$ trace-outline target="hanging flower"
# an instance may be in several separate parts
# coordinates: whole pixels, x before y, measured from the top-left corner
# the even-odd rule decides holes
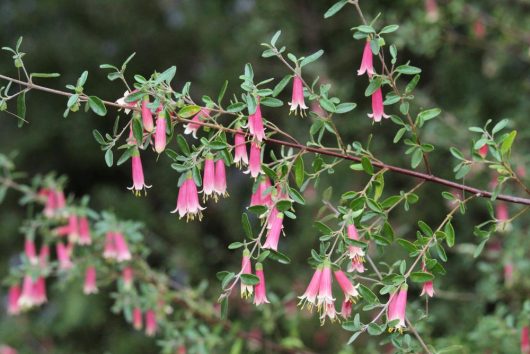
[[[309,311],[311,311],[314,305],[316,307],[316,301],[319,290],[320,283],[322,271],[322,267],[320,265],[314,273],[306,290],[303,295],[299,297],[300,300],[298,305],[303,309],[306,304]]]
[[[213,158],[210,154],[206,156],[204,163],[203,184],[203,200],[205,200],[209,197],[213,195],[215,190],[215,164]]]
[[[202,217],[202,210],[205,210],[200,205],[198,196],[197,187],[190,173],[187,178],[182,185],[179,190],[176,209],[171,212],[174,213],[178,212],[181,219],[185,215],[187,216],[187,220],[193,220],[197,216],[201,221]]]
[[[246,144],[246,139],[242,131],[238,126],[234,139],[234,147],[235,153],[234,158],[234,162],[238,168],[244,165],[248,165],[248,158]]]
[[[433,297],[435,293],[432,280],[431,280],[424,282],[422,287],[422,291],[420,295],[420,296],[427,295],[427,296],[432,298]],[[422,266],[422,271],[428,273],[426,267],[424,263]]]
[[[122,277],[124,288],[127,290],[131,290],[132,288],[134,277],[133,269],[129,266],[126,266],[122,271]]]
[[[255,184],[256,189],[255,190],[251,197],[250,206],[259,205],[263,205],[271,207],[272,205],[271,191],[270,190],[271,184],[268,176],[261,176],[259,179],[259,183]]]
[[[135,148],[132,154],[131,161],[132,159],[132,173],[133,185],[127,189],[132,190],[135,195],[138,196],[142,190],[147,191],[145,190],[152,187],[145,184],[143,171],[142,164],[138,148]]]
[[[71,214],[68,218],[68,241],[73,244],[77,242],[79,237],[78,219],[76,215],[75,214]]]
[[[486,157],[488,153],[489,149],[487,144],[484,144],[483,146],[478,149],[478,153],[482,158],[486,158]]]
[[[365,42],[361,64],[359,69],[357,72],[358,76],[365,74],[363,73],[367,73],[369,77],[373,77],[372,76],[375,72],[374,73],[373,60],[373,55],[370,43],[370,39]]]
[[[379,87],[372,95],[372,109],[373,113],[368,114],[369,117],[374,119],[375,122],[380,122],[382,117],[386,118],[390,117],[384,113],[384,110],[382,94],[382,89]]]
[[[19,284],[14,284],[16,285],[12,285],[9,289],[8,298],[8,306],[7,311],[9,315],[18,315],[20,312],[19,301],[21,294],[21,290]]]
[[[341,308],[341,312],[340,315],[345,319],[347,319],[351,317],[352,309],[352,302],[345,299],[346,300],[343,300]]]
[[[524,326],[521,330],[521,338],[520,340],[521,354],[530,354],[530,339],[529,328],[528,326]]]
[[[267,234],[266,240],[263,246],[264,249],[271,249],[277,252],[279,240],[283,227],[283,217],[284,217],[283,213],[276,213],[274,216],[271,211],[269,218],[272,218],[271,226]]]
[[[73,264],[70,258],[71,248],[67,246],[63,243],[59,241],[56,245],[56,250],[57,258],[59,262],[59,268],[62,270],[67,270],[71,268],[72,268]]]
[[[28,309],[32,307],[37,305],[38,301],[36,295],[34,283],[35,283],[30,275],[25,275],[23,281],[22,290],[20,295],[18,299],[18,307],[21,309]]]
[[[105,242],[103,256],[104,258],[109,259],[115,259],[117,256],[117,252],[114,240],[114,233],[112,232],[108,232],[106,233]]]
[[[248,116],[248,128],[251,135],[253,135],[255,139],[260,143],[265,137],[264,127],[263,122],[259,100],[259,96],[257,99],[256,111]]]
[[[116,259],[118,262],[127,261],[131,259],[132,258],[128,245],[124,236],[121,232],[115,232],[114,235],[114,241],[116,253]]]
[[[436,0],[425,0],[425,2],[426,20],[429,22],[435,22],[438,20],[439,16],[438,6]]]
[[[246,173],[250,173],[253,178],[256,178],[261,172],[261,148],[259,144],[253,141],[254,142],[251,142],[250,154],[249,167],[247,171],[244,172]]]
[[[248,249],[243,250],[242,267],[241,274],[252,274],[252,270],[250,256]],[[242,280],[241,282],[241,297],[247,299],[253,294],[253,286],[251,285],[245,284]]]
[[[132,315],[133,319],[133,326],[136,330],[140,330],[142,327],[142,310],[138,307],[134,307]]]
[[[141,109],[142,119],[142,123],[144,130],[150,133],[154,130],[153,119],[151,110],[148,108],[149,100],[149,96],[147,95],[143,97]]]
[[[214,184],[216,196],[220,196],[225,197],[229,194],[227,192],[226,171],[225,164],[223,159],[218,159],[215,163],[215,175]]]
[[[256,275],[259,279],[259,283],[255,285],[254,304],[258,306],[264,303],[269,303],[269,300],[267,299],[266,292],[266,287],[264,274],[263,269],[263,267],[261,263],[256,263]]]
[[[41,305],[47,302],[46,286],[44,277],[41,276],[37,278],[37,279],[33,284],[33,289],[35,304],[37,305]]]
[[[34,240],[29,237],[26,237],[24,247],[25,255],[28,260],[31,264],[37,264],[38,262],[38,258],[36,254],[36,249],[35,245]]]
[[[387,318],[388,322],[399,321],[394,326],[389,328],[389,332],[395,331],[399,331],[401,334],[406,326],[405,320],[406,318],[407,293],[408,287],[405,283],[401,288],[390,296],[390,298],[387,310]]]
[[[335,300],[332,295],[332,283],[331,266],[327,261],[323,266],[319,287],[319,292],[317,298],[317,305],[320,312],[320,318],[322,325],[325,321],[326,315],[333,322],[336,318],[336,311],[334,305]]]
[[[354,286],[350,280],[348,278],[342,271],[339,270],[334,272],[335,277],[338,283],[344,294],[346,300],[352,303],[356,302],[358,297],[360,296],[357,290],[358,285]]]
[[[155,312],[151,309],[150,309],[146,311],[145,316],[145,332],[147,336],[151,337],[155,335],[157,331],[157,321]]]
[[[196,134],[198,130],[201,125],[196,123],[201,122],[201,118],[205,119],[205,118],[209,117],[210,110],[203,108],[192,118],[192,122],[189,123],[184,125],[185,131],[183,133],[187,135],[191,133],[194,138],[197,138]]]
[[[155,136],[154,140],[155,144],[155,150],[158,154],[162,153],[165,149],[166,145],[166,133],[167,123],[165,110],[160,107],[157,114],[156,125]]]
[[[85,295],[94,294],[98,293],[98,290],[96,282],[96,269],[94,266],[90,266],[86,268],[85,275],[84,286],[83,291]]]
[[[293,84],[292,99],[289,103],[290,107],[290,112],[298,113],[298,108],[300,109],[300,113],[303,117],[304,113],[304,110],[308,108],[305,104],[304,95],[303,83],[300,75],[296,74],[293,79]]]
[[[79,245],[90,245],[92,242],[89,224],[88,219],[87,217],[80,217],[79,220],[79,239],[78,241]]]

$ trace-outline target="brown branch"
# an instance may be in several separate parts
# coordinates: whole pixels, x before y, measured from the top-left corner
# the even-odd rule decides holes
[[[420,172],[372,160],[372,164],[377,168],[384,169],[400,174],[420,179],[429,182],[471,193],[478,197],[491,198],[492,194],[491,192],[462,184],[430,174]],[[307,146],[297,143],[271,138],[264,138],[265,142],[294,148],[312,153],[334,157],[356,162],[361,162],[361,157],[345,154],[329,149],[324,148]],[[0,74],[0,79],[11,81],[28,87],[34,89],[64,96],[72,96],[72,93],[61,91],[11,78]],[[509,195],[500,195],[495,199],[515,204],[530,205],[530,199]],[[227,128],[219,125],[197,121],[192,123],[199,125],[223,130],[232,133],[236,133],[236,129]],[[136,107],[123,106],[113,102],[107,101],[103,101],[105,105],[112,106],[118,108],[125,108],[135,110],[140,110]],[[189,123],[191,120],[176,117],[179,121]],[[217,110],[223,114],[228,112]]]

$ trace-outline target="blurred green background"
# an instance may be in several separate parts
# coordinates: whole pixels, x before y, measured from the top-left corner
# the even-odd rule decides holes
[[[309,82],[317,76],[333,85],[332,94],[359,105],[354,111],[336,118],[336,123],[346,142],[357,140],[366,143],[368,134],[374,134],[372,148],[376,156],[388,163],[410,166],[402,144],[391,143],[397,127],[389,121],[374,125],[366,116],[371,102],[363,96],[368,79],[356,76],[364,43],[353,40],[350,28],[361,24],[350,6],[328,21],[321,16],[334,1],[180,0],[128,1],[2,0],[0,4],[0,44],[12,46],[22,35],[26,66],[33,72],[60,72],[61,78],[34,80],[38,83],[61,89],[74,82],[83,70],[90,71],[85,91],[112,101],[122,96],[125,89],[118,81],[110,83],[98,65],[105,63],[120,65],[133,51],[137,54],[128,67],[129,79],[134,74],[150,75],[155,69],[160,72],[172,65],[178,66],[174,88],[192,80],[192,95],[199,99],[203,93],[215,97],[225,79],[230,81],[229,92],[237,93],[244,64],[250,61],[259,80],[287,75],[286,68],[274,60],[261,58],[260,42],[266,42],[279,28],[283,32],[280,42],[299,57],[324,48],[324,56],[305,70],[304,75]],[[398,46],[400,62],[408,61],[424,70],[415,96],[419,108],[441,107],[444,115],[424,128],[423,140],[437,145],[431,161],[436,175],[453,178],[448,147],[456,146],[468,152],[472,143],[466,126],[481,125],[488,119],[510,118],[518,133],[516,161],[523,166],[529,164],[527,119],[530,106],[530,0],[438,1],[438,19],[427,18],[423,0],[383,1],[360,1],[369,21],[381,11],[380,25],[398,23],[401,29],[389,37]],[[237,269],[241,254],[225,249],[229,243],[243,238],[239,215],[249,203],[251,185],[248,176],[231,167],[228,176],[230,198],[208,205],[203,222],[186,223],[170,213],[176,202],[178,176],[167,157],[143,154],[145,178],[153,186],[146,197],[136,198],[125,188],[131,184],[129,163],[108,169],[91,130],[112,130],[114,111],[106,119],[82,112],[62,118],[67,99],[32,90],[27,96],[29,124],[19,130],[16,120],[5,113],[0,116],[0,153],[18,152],[17,166],[30,175],[52,171],[69,176],[68,192],[77,196],[90,195],[92,208],[114,210],[119,216],[143,221],[151,232],[145,239],[152,252],[150,263],[192,287],[205,278],[211,283],[207,293],[214,302],[220,290],[214,274],[221,269]],[[448,275],[435,283],[442,295],[428,303],[432,317],[418,326],[429,342],[462,345],[461,353],[483,352],[488,346],[492,353],[516,353],[517,337],[503,311],[517,311],[521,299],[529,296],[530,283],[523,278],[515,291],[506,291],[502,281],[502,257],[473,259],[463,246],[449,253]],[[87,299],[75,285],[63,291],[50,286],[50,302],[41,310],[16,318],[8,318],[0,311],[0,340],[26,353],[155,353],[155,341],[131,330],[122,319],[108,312],[111,305],[107,292]],[[321,186],[333,185],[335,198],[346,191],[361,188],[367,178],[343,165],[323,180],[313,197],[307,193],[308,206],[297,210],[298,220],[286,222],[286,237],[281,244],[294,263],[289,266],[271,264],[266,270],[269,289],[281,299],[294,289],[299,296],[307,282],[311,271],[305,262],[319,234],[309,222],[320,206]],[[376,345],[361,338],[354,347],[342,348],[349,335],[332,323],[320,328],[316,316],[278,319],[268,310],[263,314],[232,299],[231,319],[248,321],[249,328],[261,328],[267,337],[279,340],[282,336],[300,337],[306,346],[320,353],[379,352]],[[4,277],[24,242],[18,228],[25,215],[12,192],[0,208],[0,277]],[[400,236],[415,232],[415,221],[421,218],[434,224],[440,222],[446,209],[437,186],[422,187],[420,202],[407,213],[401,208],[391,218]],[[289,115],[286,106],[277,110],[264,109],[264,116],[305,142],[310,123]],[[517,273],[530,270],[525,256],[527,222],[502,237],[510,257],[519,260]],[[477,244],[471,227],[488,217],[483,202],[475,202],[472,211],[455,222],[459,242]],[[386,178],[388,194],[413,187],[412,181],[393,175]],[[0,74],[18,76],[6,51],[0,58]],[[470,181],[485,189],[491,177],[488,171],[477,170]],[[391,261],[402,255],[397,251],[383,256]],[[489,333],[492,342],[483,342],[482,333]],[[289,102],[289,89],[280,98]],[[277,322],[277,326],[261,324],[267,321]],[[418,301],[411,314],[422,306]]]

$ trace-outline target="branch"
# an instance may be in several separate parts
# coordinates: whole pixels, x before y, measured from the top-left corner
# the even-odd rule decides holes
[[[478,197],[491,198],[492,194],[491,192],[462,184],[430,174],[420,172],[372,160],[372,164],[379,169],[385,169],[400,174],[456,189],[461,191],[468,192]],[[297,143],[271,138],[265,138],[264,142],[290,147],[308,152],[334,157],[356,162],[361,162],[361,157],[340,153],[330,149],[308,146]],[[35,84],[22,81],[6,76],[0,74],[0,79],[2,79],[26,86],[30,88],[46,92],[69,97],[73,95],[72,93],[53,89]],[[530,205],[530,199],[509,195],[498,195],[496,199],[516,204]],[[199,125],[221,130],[232,133],[236,133],[236,129],[227,128],[219,125],[198,121],[192,123]],[[136,107],[123,106],[114,102],[106,101],[102,101],[105,105],[123,109],[140,110]],[[176,117],[177,121],[188,123],[193,122],[190,120]],[[225,111],[217,110],[222,113],[229,113]]]

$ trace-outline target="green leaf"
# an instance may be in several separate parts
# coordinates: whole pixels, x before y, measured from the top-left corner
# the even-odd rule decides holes
[[[26,95],[26,91],[23,91],[22,93],[18,95],[17,100],[17,115],[19,118],[18,126],[20,127],[23,125],[26,115],[26,98],[25,100]]]
[[[229,243],[228,249],[233,250],[233,249],[237,249],[244,246],[244,244],[240,242],[234,242],[230,244]]]
[[[494,135],[498,132],[503,129],[508,125],[509,121],[508,119],[503,119],[494,126],[492,130],[492,135]]]
[[[251,274],[241,274],[241,279],[244,284],[249,285],[256,285],[260,282],[259,278],[255,275]]]
[[[300,67],[302,67],[317,60],[323,55],[324,51],[322,49],[314,53],[309,56],[304,58],[300,63]]]
[[[270,252],[269,256],[268,257],[282,264],[287,264],[291,263],[291,261],[289,257],[278,251],[269,250]]]
[[[88,101],[89,106],[94,113],[100,116],[105,116],[107,112],[107,110],[103,102],[99,97],[95,96],[89,96]]]
[[[456,148],[454,147],[450,147],[450,151],[452,155],[456,158],[460,160],[465,160],[465,158],[463,154]]]
[[[105,161],[108,167],[112,167],[113,163],[113,153],[112,149],[108,149],[105,154]]]
[[[335,113],[336,113],[340,114],[349,112],[356,108],[357,104],[355,103],[342,103],[338,105],[337,104]]]
[[[30,76],[33,78],[53,78],[58,77],[61,75],[58,73],[32,73]]]
[[[179,110],[178,115],[183,118],[188,118],[193,116],[200,112],[201,108],[200,106],[194,105],[190,105],[184,107]]]
[[[334,104],[329,100],[323,97],[318,101],[323,109],[329,112],[334,113],[336,110],[336,108]]]
[[[142,144],[143,138],[143,131],[142,124],[139,118],[134,118],[132,121],[132,126],[134,138],[136,139],[137,143],[140,146]]]
[[[279,38],[281,34],[281,30],[280,30],[276,32],[272,38],[270,44],[273,46],[275,46],[277,41]]]
[[[455,234],[454,229],[450,221],[445,225],[444,230],[444,231],[446,235],[446,239],[447,245],[452,248],[455,242]]]
[[[412,168],[415,168],[421,163],[423,156],[422,150],[420,148],[416,148],[413,153],[411,157],[411,164]]]
[[[358,289],[358,290],[360,294],[367,303],[371,304],[378,303],[379,301],[376,295],[368,288],[362,284],[359,284]]]
[[[421,73],[421,69],[413,66],[407,65],[400,65],[402,66],[398,66],[395,70],[399,73],[407,75],[413,75]]]
[[[511,148],[517,134],[517,132],[518,131],[514,130],[512,132],[508,134],[502,143],[501,148],[501,152],[503,155],[509,152]]]
[[[190,149],[188,144],[184,137],[180,134],[179,134],[176,139],[179,146],[179,147],[183,153],[183,154],[188,155],[190,154]]]
[[[365,94],[366,97],[370,96],[381,87],[382,82],[381,78],[376,78],[372,80],[366,89],[364,94]]]
[[[425,110],[418,114],[418,119],[425,121],[427,121],[434,118],[440,114],[441,112],[442,111],[438,108],[432,108],[434,109]]]
[[[304,163],[303,159],[300,155],[296,160],[294,164],[295,184],[300,188],[303,184],[305,176],[304,167]]]
[[[270,97],[262,97],[260,101],[260,102],[263,106],[274,107],[279,107],[283,106],[283,102],[280,100],[276,98]]]
[[[394,32],[399,29],[399,25],[387,25],[389,26],[385,26],[379,33],[379,34],[390,33]]]
[[[334,15],[339,11],[347,4],[348,0],[340,0],[329,8],[325,13],[324,16],[324,18],[328,18],[333,16]]]
[[[292,75],[285,75],[280,82],[274,87],[272,95],[274,97],[278,96],[283,90],[292,78]]]
[[[118,160],[117,165],[118,166],[119,166],[124,163],[131,157],[133,152],[135,148],[129,148],[124,152]]]
[[[422,283],[429,281],[434,279],[434,276],[432,274],[424,272],[412,272],[410,275],[410,277],[413,282]]]
[[[248,238],[252,238],[252,230],[251,225],[249,221],[248,215],[245,213],[243,213],[241,222],[242,222],[243,229],[245,233]]]
[[[105,140],[101,134],[98,130],[94,129],[92,132],[95,139],[100,145],[106,145],[106,141]]]
[[[242,102],[237,102],[232,104],[227,107],[227,111],[230,112],[234,113],[242,111],[246,106],[246,104]]]
[[[221,102],[226,92],[228,85],[228,80],[226,80],[223,85],[219,93],[218,98],[218,103],[221,104]]]
[[[361,25],[355,28],[361,32],[369,34],[372,33],[376,33],[375,29],[371,26],[367,25]]]
[[[165,81],[168,85],[174,77],[176,73],[176,66],[172,66],[159,75],[155,81],[154,84],[157,85]]]
[[[225,297],[221,302],[221,319],[225,320],[227,319],[228,311],[228,297]]]

